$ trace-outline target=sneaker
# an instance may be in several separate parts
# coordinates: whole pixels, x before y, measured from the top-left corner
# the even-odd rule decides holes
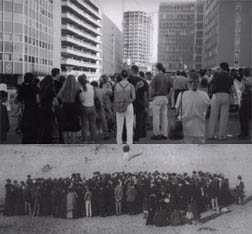
[[[155,136],[154,134],[151,138],[151,140],[161,140],[163,138],[159,135]]]

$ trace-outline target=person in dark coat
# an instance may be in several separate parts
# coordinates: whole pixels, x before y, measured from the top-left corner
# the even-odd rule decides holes
[[[24,77],[24,82],[21,86],[18,91],[17,101],[20,102],[23,106],[23,114],[21,119],[20,128],[22,131],[22,143],[25,144],[33,144],[37,143],[38,129],[38,112],[37,95],[39,91],[39,89],[33,82],[35,78],[35,76],[31,73],[26,73]]]
[[[4,215],[7,216],[13,216],[14,214],[14,204],[15,200],[14,187],[11,183],[11,181],[12,180],[8,179],[6,185],[5,184],[6,193],[5,206]]]
[[[155,194],[151,194],[149,195],[148,204],[148,214],[146,222],[146,225],[154,225],[154,216],[157,211],[157,205],[158,207],[156,195]]]
[[[0,143],[2,143],[6,141],[7,139],[7,134],[10,128],[9,118],[7,109],[5,105],[2,103],[5,103],[7,101],[8,97],[8,93],[2,90],[0,92],[0,135],[1,133]]]
[[[39,94],[39,115],[40,119],[39,124],[40,122],[40,128],[39,139],[38,143],[43,144],[51,144],[53,141],[53,131],[55,112],[55,107],[57,103],[56,96],[56,94],[53,80],[51,76],[46,76],[41,82],[40,84],[41,86]]]
[[[162,202],[161,207],[155,216],[155,220],[154,222],[157,227],[164,227],[169,225],[169,214],[165,207],[164,202],[163,204]]]
[[[126,194],[127,198],[128,207],[128,211],[130,215],[134,215],[136,211],[135,202],[136,202],[137,192],[133,183],[132,182],[129,186]]]

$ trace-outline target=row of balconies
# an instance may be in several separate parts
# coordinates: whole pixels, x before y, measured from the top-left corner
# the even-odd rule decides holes
[[[64,26],[63,24],[61,28],[64,30],[67,30],[72,32],[78,35],[97,43],[97,44],[101,44],[101,41],[96,37],[92,36],[92,35],[85,32],[86,31],[81,30],[77,27],[73,25],[69,24],[65,24]],[[64,36],[64,33],[63,34]]]
[[[61,64],[67,66],[74,66],[86,68],[100,69],[101,67],[101,65],[90,63],[86,62],[82,60],[78,60],[71,58],[61,58]]]
[[[79,50],[72,47],[64,46],[62,46],[61,52],[63,53],[72,54],[74,56],[83,57],[81,58],[91,59],[97,61],[102,59],[97,55],[92,54],[85,51]]]
[[[67,13],[63,13],[62,16],[62,18],[70,19],[77,24],[83,28],[85,28],[89,30],[93,33],[97,35],[97,36],[101,36],[101,34],[98,30],[98,29],[91,26],[89,26],[91,25],[84,22],[84,21],[72,14],[68,12]]]
[[[83,8],[85,8],[91,12],[97,19],[102,19],[101,15],[98,9],[98,12],[96,11],[84,1],[82,0],[76,0],[77,2],[83,6],[85,7]]]
[[[75,11],[75,12],[89,21],[93,24],[100,28],[102,27],[100,22],[99,22],[93,18],[88,14],[84,12],[84,11],[79,8],[74,4],[70,2],[62,2],[62,7],[67,7]]]
[[[75,37],[69,35],[67,36],[62,36],[61,40],[66,42],[70,42],[71,43],[80,46],[78,47],[82,47],[86,49],[89,49],[95,52],[101,52],[101,49],[99,47],[91,45],[90,43],[86,43],[82,40],[80,40]]]

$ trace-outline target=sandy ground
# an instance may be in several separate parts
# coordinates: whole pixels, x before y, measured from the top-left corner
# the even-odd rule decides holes
[[[102,218],[84,218],[76,220],[71,220],[55,219],[51,217],[41,217],[37,218],[25,217],[8,217],[0,216],[0,234],[102,234],[149,234],[153,233],[158,234],[197,234],[195,233],[204,234],[250,234],[252,226],[251,222],[252,218],[252,201],[244,206],[240,206],[234,205],[229,208],[233,211],[202,224],[192,225],[187,225],[176,227],[170,227],[172,226],[165,227],[145,226],[145,221],[142,215],[132,216],[125,215],[118,217],[117,216]]]

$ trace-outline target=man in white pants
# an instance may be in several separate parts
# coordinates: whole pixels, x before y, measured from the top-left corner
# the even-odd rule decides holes
[[[166,76],[163,72],[164,69],[162,64],[157,62],[156,67],[158,73],[153,79],[151,82],[150,87],[151,95],[153,98],[152,104],[153,126],[153,136],[150,138],[154,140],[167,139],[168,135],[168,97],[170,89],[172,86],[170,79]],[[161,126],[161,130],[160,132],[160,128]]]
[[[233,79],[229,73],[229,64],[227,63],[221,63],[220,66],[221,71],[220,72],[216,72],[210,84],[213,88],[212,90],[213,94],[211,105],[211,109],[209,125],[209,139],[213,139],[215,138],[216,128],[218,121],[218,116],[219,118],[219,124],[218,139],[222,140],[226,139],[226,131],[229,118],[230,97],[230,92],[231,88],[233,85]]]
[[[123,81],[118,82],[115,87],[114,103],[116,108],[116,103],[124,102],[125,101],[121,99],[127,99],[127,106],[126,111],[122,112],[115,109],[116,113],[117,131],[117,135],[116,140],[117,138],[117,144],[122,144],[122,136],[123,132],[124,122],[126,119],[127,139],[127,144],[132,146],[133,142],[133,129],[134,115],[133,104],[132,104],[135,99],[135,90],[134,86],[127,81],[128,75],[128,74],[125,70],[121,72],[122,80]]]

